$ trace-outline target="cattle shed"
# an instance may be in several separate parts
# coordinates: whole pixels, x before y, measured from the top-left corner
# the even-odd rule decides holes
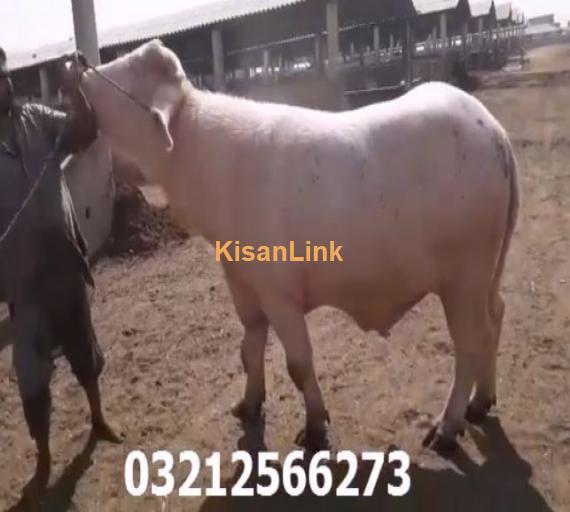
[[[219,3],[219,9],[214,12],[208,11],[202,17],[203,6],[194,7],[172,17],[146,23],[115,34],[103,34],[103,59],[110,57],[113,50],[124,51],[152,37],[159,37],[179,55],[188,74],[201,86],[221,90],[245,80],[266,80],[275,75],[282,77],[301,71],[320,71],[326,69],[329,76],[336,77],[344,61],[366,49],[395,46],[397,42],[405,39],[405,21],[414,17],[415,12],[412,0],[286,0],[269,2],[262,0],[239,3],[230,0]]]
[[[221,0],[210,4],[194,6],[176,14],[103,32],[99,37],[102,61],[108,61],[152,38],[159,37],[178,54],[188,75],[198,86],[218,90],[239,87],[240,82],[257,80],[268,81],[278,76],[282,78],[302,72],[319,72],[326,69],[329,78],[335,78],[347,67],[349,75],[353,70],[355,59],[363,54],[375,52],[379,55],[384,47],[390,51],[383,53],[384,60],[400,60],[405,69],[411,69],[412,49],[412,22],[417,12],[412,0],[240,0]],[[53,96],[53,60],[63,54],[73,51],[74,43],[70,40],[41,48],[37,52],[11,56],[11,66],[28,86],[19,88],[29,97],[40,93],[45,102]]]
[[[416,35],[421,41],[438,39],[444,48],[450,44],[448,38],[454,35],[466,35],[468,22],[471,16],[470,6],[468,0],[414,0],[414,3],[418,17],[416,25]]]
[[[471,18],[469,24],[469,32],[480,34],[486,31],[497,28],[497,14],[494,0],[478,0],[470,3],[471,13]]]
[[[175,14],[109,30],[99,34],[102,62],[109,61],[156,36],[177,53],[189,78],[199,87],[247,95],[264,90],[261,95],[268,94],[268,88],[310,79],[339,83],[339,87],[351,90],[368,87],[410,85],[417,75],[427,79],[446,79],[445,62],[450,54],[489,51],[483,41],[501,39],[496,26],[502,24],[505,31],[512,27],[516,14],[510,3],[498,5],[492,0],[313,0],[218,0],[207,4],[195,5]],[[49,103],[57,102],[54,59],[74,50],[74,41],[70,39],[23,54],[10,55],[10,64],[19,89],[27,98],[38,97]]]
[[[178,55],[189,78],[199,87],[269,101],[290,103],[328,110],[350,108],[400,95],[419,80],[449,80],[457,55],[464,55],[466,62],[483,66],[490,62],[506,62],[505,58],[496,59],[503,40],[509,49],[517,14],[509,2],[496,7],[492,0],[357,0],[218,0],[207,4],[195,5],[174,14],[105,31],[98,35],[102,62],[107,62],[154,38],[159,38]],[[98,246],[109,228],[110,216],[106,214],[100,218],[92,213],[97,210],[109,211],[113,196],[110,157],[102,158],[96,148],[69,166],[70,181],[80,220],[94,247]],[[37,101],[58,106],[64,103],[57,84],[57,59],[75,50],[75,41],[71,38],[30,52],[9,54],[9,63],[17,91],[22,100]],[[101,167],[100,182],[94,183],[90,175],[93,164]],[[82,189],[84,183],[89,183],[89,193]]]
[[[513,20],[513,7],[510,1],[496,4],[496,13],[498,26],[505,27],[511,24]]]
[[[568,35],[559,22],[556,22],[554,14],[550,14],[529,18],[524,34],[524,44],[527,49],[548,44],[559,42],[568,41]]]

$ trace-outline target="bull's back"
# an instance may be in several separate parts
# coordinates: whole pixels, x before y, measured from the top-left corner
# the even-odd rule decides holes
[[[321,244],[332,240],[343,247],[343,263],[308,264],[303,267],[308,294],[317,305],[335,297],[341,302],[348,296],[373,294],[379,289],[408,297],[433,290],[453,265],[462,266],[460,259],[475,250],[488,252],[492,260],[504,234],[510,190],[509,179],[502,166],[500,146],[504,136],[503,130],[486,109],[473,98],[443,84],[430,84],[392,102],[365,108],[335,119],[331,138],[322,144],[315,143],[311,152],[297,157],[294,187],[283,181],[278,188],[282,194],[286,190],[284,206],[287,230],[283,235],[304,244],[306,239]],[[349,136],[343,136],[343,123]]]
[[[273,186],[268,198],[268,207],[279,206],[288,219],[282,225],[301,236],[323,234],[340,237],[360,251],[359,241],[370,245],[372,233],[376,235],[381,246],[387,242],[396,246],[410,236],[432,240],[445,232],[446,227],[455,232],[468,227],[470,223],[492,222],[495,217],[488,213],[496,207],[500,210],[508,201],[509,181],[502,167],[501,154],[502,130],[496,121],[476,100],[451,87],[440,84],[429,84],[397,100],[326,119],[328,129],[315,129],[316,118],[303,140],[296,140],[294,132],[290,137],[291,143],[278,150],[269,165]],[[291,130],[295,130],[296,122],[291,122]]]
[[[247,138],[247,152],[240,141],[224,144],[226,155],[218,157],[221,166],[231,163],[211,188],[225,198],[214,230],[220,239],[239,240],[261,244],[295,242],[298,248],[308,242],[325,245],[333,241],[342,247],[343,262],[241,265],[243,273],[261,289],[279,285],[300,289],[307,301],[315,305],[330,303],[342,307],[346,297],[360,297],[366,301],[380,290],[390,295],[415,296],[435,287],[445,264],[441,257],[457,260],[482,240],[499,240],[504,231],[509,185],[500,165],[496,143],[502,136],[500,126],[476,100],[448,86],[432,83],[418,88],[400,99],[346,113],[333,114],[280,106],[265,110],[257,105],[239,105],[241,131],[256,134]],[[209,158],[219,152],[203,149]],[[252,120],[245,120],[251,106]]]

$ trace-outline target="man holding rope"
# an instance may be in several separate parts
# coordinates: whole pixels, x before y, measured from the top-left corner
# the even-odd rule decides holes
[[[63,353],[69,361],[73,372],[86,393],[89,402],[94,437],[120,443],[103,417],[98,380],[105,362],[93,328],[86,285],[94,285],[88,264],[86,245],[78,226],[70,196],[60,164],[63,157],[88,147],[97,137],[97,127],[94,115],[78,86],[72,87],[73,110],[69,115],[35,104],[16,105],[5,52],[0,48],[0,284],[1,300],[8,302],[15,335],[13,359],[27,424],[38,450],[37,467],[33,481],[40,492],[47,486],[50,470],[49,434],[51,401],[49,385],[57,353]]]

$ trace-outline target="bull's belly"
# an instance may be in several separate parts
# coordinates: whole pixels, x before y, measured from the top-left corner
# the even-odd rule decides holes
[[[380,297],[375,300],[371,300],[368,304],[355,307],[352,303],[341,303],[335,306],[344,311],[351,316],[360,328],[365,331],[375,331],[384,337],[388,337],[392,328],[401,320],[406,313],[425,297],[426,293],[422,292],[408,297],[400,297],[396,300],[384,297]]]
[[[380,265],[366,273],[364,266],[356,273],[340,269],[332,270],[330,274],[318,272],[312,277],[307,278],[305,294],[307,311],[322,306],[332,306],[345,312],[353,318],[360,328],[366,331],[376,331],[387,337],[391,328],[416,304],[429,293],[438,290],[438,276],[427,259],[424,265],[419,264],[414,267],[404,268],[397,266],[381,269],[381,258],[379,258]]]

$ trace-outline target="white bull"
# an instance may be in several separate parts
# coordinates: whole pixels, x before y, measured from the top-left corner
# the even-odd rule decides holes
[[[304,396],[306,410],[305,445],[314,450],[326,444],[327,411],[317,382],[305,314],[323,304],[346,310],[362,328],[385,334],[412,307],[430,292],[441,297],[455,350],[455,379],[445,408],[425,440],[453,446],[467,419],[475,421],[485,417],[495,398],[496,358],[504,307],[498,289],[519,206],[517,169],[509,139],[500,124],[476,99],[446,84],[434,83],[421,86],[397,100],[349,112],[333,113],[262,103],[194,89],[186,79],[178,58],[157,40],[97,69],[137,99],[136,103],[91,70],[84,73],[82,87],[95,110],[101,131],[114,147],[136,160],[149,180],[161,185],[180,224],[199,231],[210,243],[235,241],[256,246],[294,243],[303,249],[306,242],[328,245],[331,240],[342,247],[343,262],[328,263],[290,262],[224,262],[224,271],[239,316],[246,330],[241,350],[247,378],[245,396],[234,412],[255,419],[265,398],[264,355],[269,324],[274,328],[284,347],[290,376]]]

